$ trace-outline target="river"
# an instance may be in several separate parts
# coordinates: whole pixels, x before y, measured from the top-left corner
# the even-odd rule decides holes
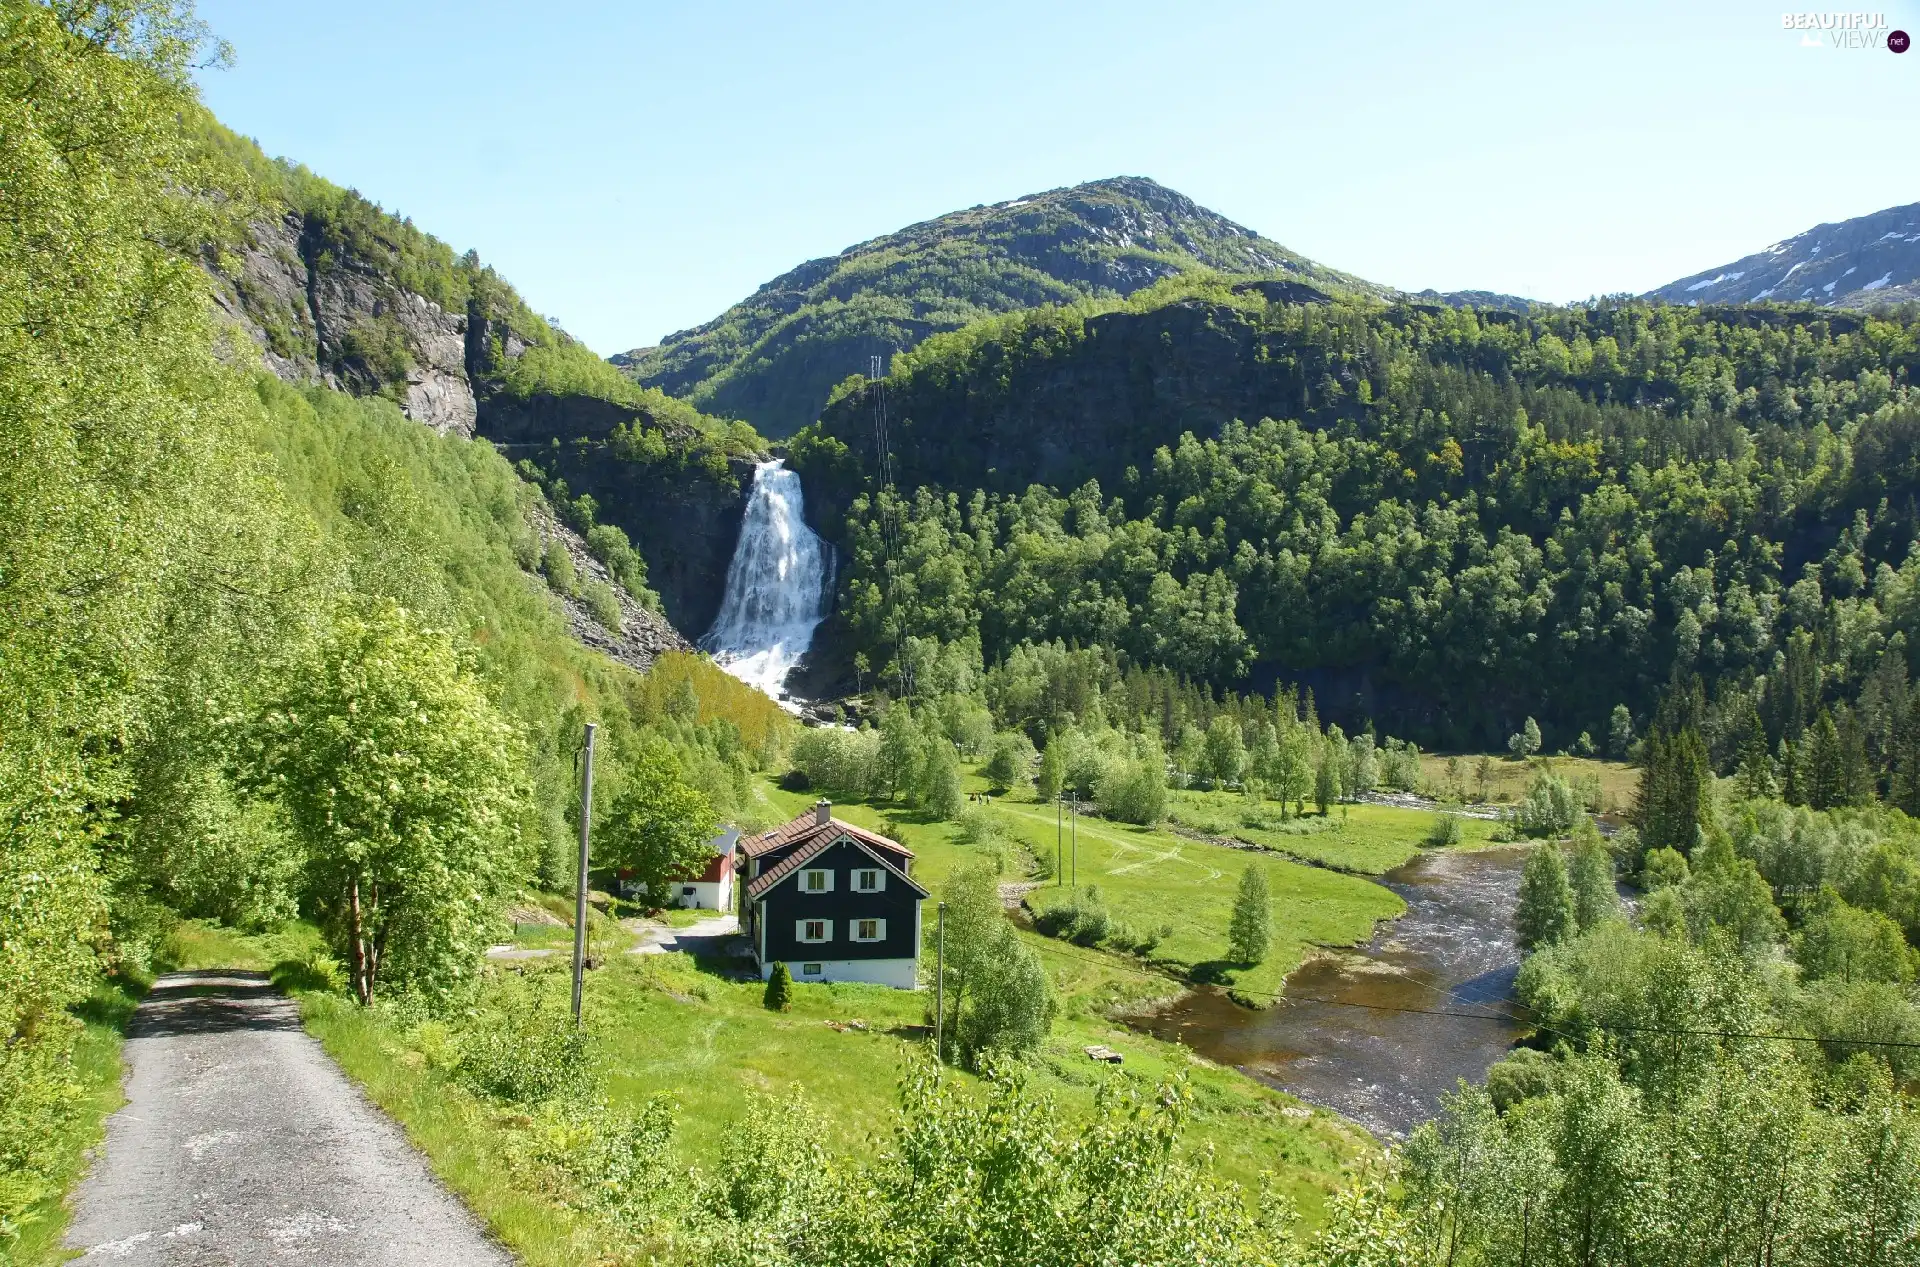
[[[1382,878],[1409,905],[1404,917],[1383,925],[1365,948],[1312,960],[1288,977],[1285,1000],[1263,1011],[1239,1007],[1219,991],[1205,987],[1134,1023],[1159,1037],[1184,1043],[1202,1054],[1346,1116],[1382,1136],[1400,1137],[1437,1112],[1439,1097],[1461,1078],[1477,1082],[1523,1031],[1510,996],[1521,955],[1513,939],[1512,919],[1525,848],[1503,848],[1424,853]]]

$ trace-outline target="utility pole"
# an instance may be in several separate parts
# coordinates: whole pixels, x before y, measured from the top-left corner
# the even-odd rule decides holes
[[[944,1050],[942,1041],[944,1013],[944,920],[945,902],[940,902],[937,908],[936,957],[936,1017],[934,1037],[936,1058],[944,1064]]]
[[[1060,798],[1056,791],[1056,887],[1061,886],[1061,877],[1059,873],[1063,868],[1064,856],[1064,813]]]
[[[572,968],[572,1015],[576,1028],[581,1024],[588,902],[589,847],[593,781],[593,761],[596,724],[588,721],[585,725],[583,751],[577,886],[576,891],[574,941]]]
[[[1076,790],[1073,795],[1072,806],[1071,846],[1072,850],[1072,881],[1077,893],[1077,823],[1078,799]]]

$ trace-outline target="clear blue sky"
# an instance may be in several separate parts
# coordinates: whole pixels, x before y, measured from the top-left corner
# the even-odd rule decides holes
[[[1150,176],[1314,259],[1399,288],[1484,288],[1558,301],[1647,288],[1736,258],[1813,225],[1920,199],[1920,53],[1801,47],[1777,3],[1450,4],[1102,3],[560,3],[418,0],[202,0],[202,14],[237,50],[233,68],[203,75],[205,98],[225,123],[493,263],[536,307],[605,355],[706,320],[792,265],[942,212],[1119,173]],[[1888,22],[1920,35],[1920,0],[1887,0]]]

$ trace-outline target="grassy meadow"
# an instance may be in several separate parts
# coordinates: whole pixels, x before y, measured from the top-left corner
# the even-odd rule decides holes
[[[1026,797],[997,797],[987,809],[999,827],[986,836],[890,803],[835,803],[837,817],[895,836],[915,852],[914,875],[937,896],[956,868],[984,858],[999,866],[1011,900],[1039,913],[1095,885],[1116,921],[1165,933],[1147,954],[1121,954],[1020,932],[1043,957],[1059,1004],[1056,1023],[1027,1076],[1071,1118],[1090,1114],[1102,1084],[1185,1078],[1196,1095],[1185,1147],[1211,1152],[1217,1172],[1255,1194],[1267,1172],[1313,1224],[1344,1170],[1377,1147],[1362,1130],[1176,1045],[1131,1030],[1124,1017],[1176,996],[1193,980],[1219,981],[1250,1002],[1270,1002],[1293,967],[1322,947],[1355,946],[1404,909],[1399,897],[1370,879],[1416,855],[1433,824],[1432,811],[1365,804],[1293,821],[1233,793],[1175,792],[1167,825],[1149,829],[1083,816],[1062,852],[1063,874],[1047,874],[1057,844],[1053,808]],[[822,1114],[831,1150],[855,1157],[883,1147],[892,1129],[900,1074],[927,1042],[932,996],[869,985],[796,983],[793,1010],[781,1015],[762,1007],[763,986],[734,963],[626,953],[632,934],[596,909],[585,1008],[593,1062],[610,1104],[633,1109],[662,1094],[675,1106],[674,1152],[680,1164],[709,1170],[761,1095],[805,1097]],[[530,1266],[612,1262],[613,1240],[586,1215],[543,1186],[526,1162],[535,1119],[474,1096],[454,1078],[462,1021],[353,1006],[326,971],[313,930],[299,925],[276,937],[247,937],[191,922],[176,930],[169,959],[181,966],[267,967],[300,1000],[309,1030],[429,1156],[436,1170]],[[512,941],[557,952],[548,958],[488,963],[477,1003],[504,992],[532,992],[565,1016],[570,902],[531,893],[515,906]],[[1227,922],[1242,870],[1251,864],[1265,871],[1272,895],[1273,953],[1251,969],[1224,962]],[[801,813],[815,798],[761,779],[751,792],[755,810],[771,821]],[[1462,848],[1486,842],[1493,824],[1463,819]],[[1095,1063],[1083,1051],[1098,1042],[1123,1054],[1119,1068]],[[102,1044],[103,1089],[118,1082],[111,1041]]]

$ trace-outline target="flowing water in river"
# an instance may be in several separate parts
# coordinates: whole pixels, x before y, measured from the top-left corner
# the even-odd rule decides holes
[[[775,460],[758,464],[735,553],[729,566],[720,612],[701,644],[725,670],[779,700],[787,675],[810,647],[816,627],[826,617],[830,548],[806,525],[800,477]]]
[[[1478,1081],[1523,1030],[1510,999],[1520,956],[1513,939],[1512,918],[1525,850],[1499,849],[1424,854],[1382,878],[1409,906],[1402,919],[1385,924],[1362,951],[1308,962],[1288,978],[1285,1001],[1263,1011],[1241,1008],[1211,988],[1198,991],[1139,1022],[1143,1028],[1340,1113],[1383,1135],[1401,1136],[1437,1112],[1440,1093],[1453,1089],[1458,1078]]]

